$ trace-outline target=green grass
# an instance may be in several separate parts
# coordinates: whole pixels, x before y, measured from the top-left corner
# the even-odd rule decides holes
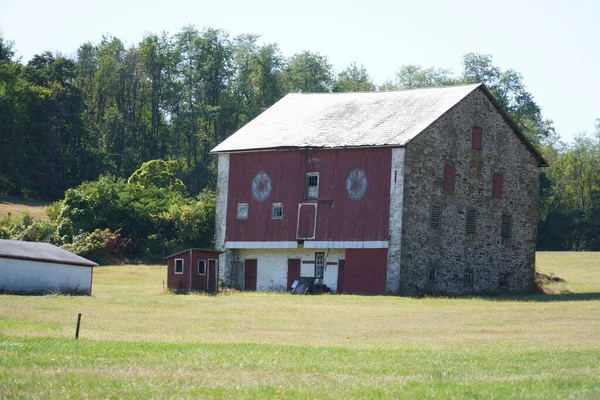
[[[21,215],[25,211],[29,212],[30,215],[36,219],[49,220],[44,208],[50,203],[46,201],[25,199],[19,198],[9,197],[7,198],[0,199],[0,218],[10,214],[14,217]]]
[[[481,298],[435,298],[369,297],[332,295],[314,296],[244,293],[213,296],[197,294],[179,295],[164,293],[161,285],[166,277],[165,266],[100,267],[94,270],[93,297],[0,295],[0,398],[146,398],[167,397],[190,398],[433,398],[588,398],[600,395],[600,253],[538,253],[538,270],[563,277],[572,294]],[[83,313],[80,340],[73,340],[78,312]]]

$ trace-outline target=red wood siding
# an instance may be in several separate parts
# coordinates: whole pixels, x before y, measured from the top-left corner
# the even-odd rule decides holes
[[[482,137],[482,128],[478,127],[474,127],[472,133],[472,149],[476,150],[480,150],[481,149]]]
[[[167,287],[171,289],[185,289],[206,290],[208,287],[208,281],[207,281],[209,265],[209,259],[217,260],[220,252],[205,250],[194,249],[190,250],[186,250],[171,256],[167,260],[168,267],[167,276]],[[174,263],[175,259],[183,259],[184,263],[183,274],[174,274]],[[198,260],[205,260],[205,264],[207,273],[204,275],[198,275]],[[213,267],[216,267],[216,262],[213,262]],[[190,253],[191,255],[191,264],[190,261]]]
[[[300,204],[298,214],[298,226],[297,239],[313,239],[315,232],[315,218],[317,209],[316,204],[309,203],[307,204]]]
[[[503,176],[502,174],[494,173],[493,176],[493,197],[496,198],[502,198],[503,188]]]
[[[444,175],[444,189],[449,192],[453,192],[454,191],[455,179],[455,167],[453,166],[447,165],[445,166]]]
[[[343,289],[344,293],[359,294],[385,294],[386,288],[387,249],[347,249],[345,255]]]
[[[315,240],[388,240],[391,148],[363,149],[342,150],[272,151],[231,154],[228,194],[226,240],[231,241],[295,241],[298,227],[298,204],[304,202],[306,172],[319,172],[319,194]],[[358,168],[365,172],[368,182],[366,194],[359,200],[352,200],[346,192],[346,180],[350,172]],[[271,177],[272,183],[271,193],[264,201],[258,201],[252,196],[251,181],[259,171],[264,171]],[[284,219],[271,219],[272,203],[284,203]],[[249,203],[248,220],[235,219],[238,203]]]
[[[249,291],[256,291],[257,279],[257,259],[245,259],[244,278],[244,290]]]

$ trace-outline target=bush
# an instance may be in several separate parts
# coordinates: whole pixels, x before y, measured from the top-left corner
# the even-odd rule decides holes
[[[62,248],[84,257],[89,258],[97,262],[101,262],[121,258],[130,241],[126,238],[122,238],[119,231],[112,231],[108,229],[101,230],[96,228],[92,233],[76,236],[72,244],[65,244]]]

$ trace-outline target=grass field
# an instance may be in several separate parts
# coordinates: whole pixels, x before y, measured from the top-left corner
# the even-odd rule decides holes
[[[44,207],[50,203],[46,201],[34,200],[30,200],[18,198],[9,198],[0,199],[0,219],[10,213],[13,217],[20,216],[23,212],[28,211],[30,215],[36,219],[49,220]]]
[[[297,296],[277,294],[236,293],[214,296],[194,294],[180,295],[164,293],[165,266],[96,267],[92,297],[0,295],[0,398],[313,398],[600,398],[600,253],[538,253],[538,267],[541,272],[560,276],[568,282],[554,284],[573,293],[561,295],[511,296],[487,298],[416,298],[325,295],[321,296]],[[80,340],[73,340],[77,313],[83,313]]]

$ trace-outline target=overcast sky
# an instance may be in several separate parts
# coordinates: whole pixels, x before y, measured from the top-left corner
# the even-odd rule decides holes
[[[492,54],[495,65],[503,69],[511,68],[521,73],[527,87],[542,110],[544,117],[553,120],[558,133],[566,140],[583,131],[593,132],[595,120],[600,117],[600,0],[543,1],[531,0],[486,1],[482,0],[343,1],[309,0],[291,2],[254,0],[204,1],[106,0],[101,2],[74,0],[0,0],[0,28],[5,39],[14,41],[17,54],[25,63],[35,54],[48,50],[73,55],[80,44],[89,41],[98,43],[104,33],[118,37],[129,45],[139,42],[146,32],[158,33],[164,31],[174,34],[187,24],[224,29],[234,36],[244,33],[260,34],[262,43],[278,43],[284,55],[289,56],[303,50],[315,51],[327,56],[336,70],[341,71],[353,61],[363,63],[377,85],[390,78],[399,67],[409,63],[446,68],[460,73],[462,54],[473,52]]]

